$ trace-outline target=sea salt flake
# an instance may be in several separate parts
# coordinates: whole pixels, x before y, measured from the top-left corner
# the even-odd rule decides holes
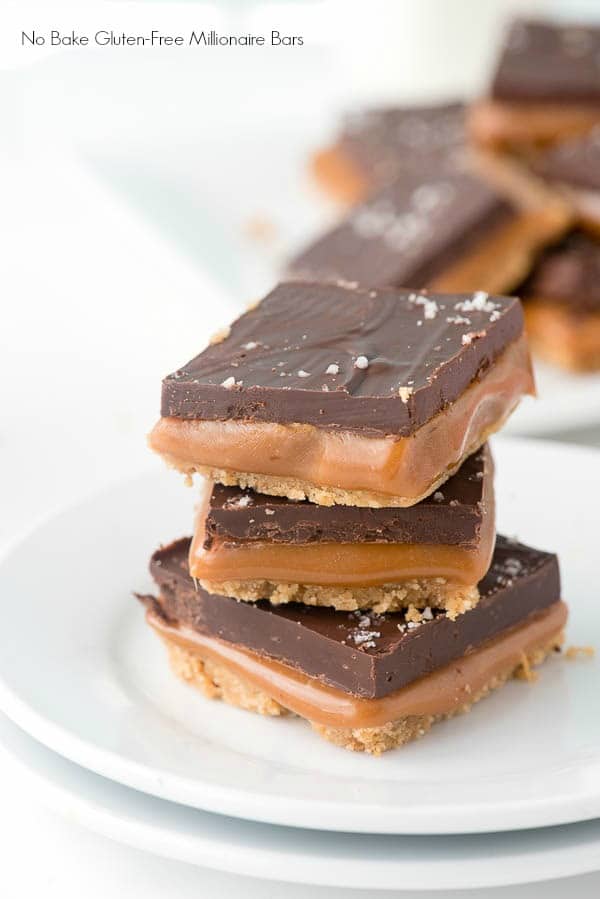
[[[463,346],[470,345],[473,341],[477,339],[485,336],[486,332],[484,331],[479,331],[477,332],[469,332],[462,335],[461,342]]]
[[[518,558],[510,557],[505,560],[504,564],[504,568],[506,572],[510,577],[514,577],[521,573],[523,566],[522,562]]]
[[[379,638],[382,634],[378,631],[374,631],[363,630],[365,631],[354,632],[352,635],[353,642],[358,646],[368,647],[369,646],[375,646],[374,639]]]
[[[354,363],[354,367],[358,369],[365,370],[369,367],[369,361],[367,357],[363,355],[359,355],[356,359]]]
[[[255,349],[258,345],[258,343],[254,341],[250,341],[242,345],[242,348],[246,350],[251,350]]]
[[[225,508],[242,508],[247,507],[253,504],[253,497],[248,494],[244,494],[244,495],[237,497],[232,498],[225,503]]]
[[[456,315],[452,316],[448,316],[446,319],[447,323],[452,324],[457,324],[455,325],[463,324],[470,325],[472,321],[468,318],[460,315]]]
[[[454,310],[461,312],[480,312],[493,313],[499,310],[499,305],[492,301],[487,293],[483,291],[478,291],[473,294],[471,299],[460,301],[454,304]]]
[[[414,305],[422,307],[425,320],[432,320],[437,316],[439,309],[438,303],[428,297],[416,294],[410,294],[408,300]]]
[[[337,375],[339,372],[339,365],[335,363],[331,363],[327,368],[325,372],[326,374],[333,375]]]
[[[414,391],[411,386],[400,386],[398,389],[398,393],[403,403],[406,404]]]
[[[300,369],[297,373],[298,377],[303,378],[305,378],[310,377],[310,373],[305,371],[305,370]]]
[[[433,496],[434,501],[437,502],[443,502],[444,498],[444,494],[440,491],[436,491]]]
[[[220,386],[224,387],[226,389],[233,389],[236,385],[235,377],[231,376],[222,381]]]

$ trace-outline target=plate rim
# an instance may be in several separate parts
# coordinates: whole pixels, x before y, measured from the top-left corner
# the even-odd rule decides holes
[[[411,808],[411,823],[406,827],[398,823],[398,810],[378,804],[361,804],[361,824],[347,821],[349,804],[336,800],[317,800],[271,794],[197,780],[194,789],[190,789],[190,781],[181,775],[153,767],[92,743],[34,709],[5,683],[0,664],[0,710],[23,730],[51,750],[79,766],[129,787],[156,797],[210,812],[263,823],[314,829],[316,819],[320,830],[403,835],[443,835],[485,833],[553,826],[578,822],[600,817],[600,780],[594,793],[583,799],[547,796],[534,799],[516,799],[504,802],[497,811],[498,818],[493,827],[482,821],[481,806],[471,802],[461,804],[459,822],[447,806],[428,806],[425,815]],[[156,473],[148,470],[138,475],[115,481],[35,523],[23,534],[9,542],[9,546],[0,556],[0,569],[22,542],[61,515],[84,507],[106,493]],[[600,449],[565,443],[510,436],[498,438],[497,442],[534,447],[540,452],[571,453],[600,460]]]
[[[443,859],[431,857],[427,864],[434,867],[435,880],[423,881],[422,860],[417,868],[394,858],[374,859],[364,867],[364,859],[337,859],[332,866],[331,857],[311,855],[310,847],[296,857],[280,846],[248,847],[225,836],[215,837],[210,821],[206,821],[204,834],[180,833],[166,822],[156,817],[154,804],[151,813],[135,807],[128,813],[117,806],[110,791],[94,791],[94,795],[83,794],[64,776],[54,775],[27,755],[26,760],[11,744],[11,739],[30,744],[37,753],[48,754],[78,772],[78,777],[89,778],[102,777],[56,754],[6,718],[0,721],[0,747],[26,776],[36,781],[36,795],[44,805],[95,833],[124,845],[161,857],[242,876],[315,886],[385,890],[397,890],[398,876],[409,877],[406,888],[412,891],[506,887],[591,873],[600,869],[600,855],[592,851],[595,844],[600,850],[600,820],[598,836],[561,845],[556,833],[579,825],[567,825],[563,828],[541,828],[534,831],[552,844],[518,852],[519,865],[498,865],[497,847],[493,845],[494,838],[503,835],[491,833],[483,836],[490,844],[488,857],[454,858],[449,854]],[[140,792],[113,781],[110,785],[135,803]],[[155,804],[176,805],[166,800],[144,796]],[[254,822],[239,819],[235,825],[251,829]],[[467,834],[450,839],[471,840],[479,835]],[[6,739],[7,727],[16,731],[13,735]],[[311,862],[310,866],[297,863],[300,859]],[[340,832],[330,835],[343,839],[345,835]],[[510,852],[505,852],[505,861],[511,861]],[[428,836],[412,837],[428,842]],[[314,837],[317,831],[303,831]],[[222,818],[206,811],[208,817]],[[293,840],[303,836],[295,831]],[[289,829],[272,826],[279,831]]]

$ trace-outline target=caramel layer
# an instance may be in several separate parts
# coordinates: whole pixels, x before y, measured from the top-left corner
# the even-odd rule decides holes
[[[206,507],[201,504],[189,557],[190,574],[199,580],[216,582],[254,580],[347,587],[352,586],[374,586],[426,578],[441,578],[453,585],[476,585],[488,570],[493,552],[495,535],[493,502],[489,498],[478,545],[474,547],[429,544],[369,543],[344,544],[340,543],[278,544],[259,541],[228,542],[222,539],[214,540],[209,550],[204,548]]]
[[[546,611],[527,620],[524,624],[481,646],[459,660],[426,676],[387,696],[376,699],[363,699],[330,687],[287,666],[211,637],[207,637],[189,629],[170,626],[152,612],[147,613],[149,624],[163,637],[200,657],[225,664],[235,673],[291,711],[317,724],[328,727],[345,728],[377,727],[408,716],[449,714],[466,704],[488,684],[519,664],[524,655],[544,646],[556,635],[557,641],[567,619],[567,606],[557,601]]]
[[[600,313],[574,313],[569,308],[569,301],[565,300],[564,306],[546,302],[542,298],[527,300],[525,306],[526,325],[532,347],[539,356],[566,369],[576,371],[591,371],[600,369]]]
[[[523,102],[513,103],[490,100],[484,100],[475,104],[470,111],[467,123],[469,131],[476,142],[486,146],[502,148],[507,147],[532,148],[551,145],[560,141],[586,134],[600,121],[600,106],[591,104],[573,104],[529,103]]]
[[[522,336],[510,345],[481,379],[474,381],[459,399],[408,437],[367,437],[354,432],[327,430],[304,424],[283,425],[269,422],[188,420],[173,418],[161,418],[150,435],[150,446],[187,475],[199,469],[250,473],[301,480],[313,485],[349,491],[367,491],[369,498],[354,496],[351,504],[410,506],[429,494],[436,485],[454,473],[462,459],[482,445],[488,435],[501,426],[523,395],[535,391],[526,337]],[[262,492],[282,493],[273,485]]]
[[[558,210],[550,208],[521,214],[514,221],[495,230],[491,235],[479,242],[473,250],[444,271],[428,285],[434,291],[454,293],[484,289],[490,293],[505,293],[523,280],[528,273],[534,257],[550,240],[562,231],[562,215],[557,215]]]

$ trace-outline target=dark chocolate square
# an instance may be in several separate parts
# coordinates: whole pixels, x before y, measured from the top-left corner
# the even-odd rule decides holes
[[[563,306],[575,314],[591,314],[600,312],[600,243],[583,232],[575,231],[557,246],[547,250],[535,266],[531,274],[521,287],[520,292],[525,301],[530,298],[547,303]]]
[[[453,165],[465,147],[465,106],[461,103],[448,103],[439,105],[423,106],[371,108],[346,115],[336,146],[358,168],[372,188],[388,183],[407,169],[429,173],[435,169]]]
[[[600,103],[600,28],[587,25],[563,24],[539,21],[516,20],[509,29],[492,85],[491,94],[494,99],[513,101]]]
[[[557,557],[498,536],[492,567],[479,586],[481,599],[474,609],[451,621],[444,612],[433,610],[430,619],[418,624],[407,621],[404,613],[369,614],[293,604],[275,607],[266,601],[250,603],[213,595],[195,586],[187,572],[188,539],[178,541],[156,552],[151,559],[151,572],[160,589],[158,600],[148,596],[139,597],[153,613],[173,626],[183,626],[246,648],[289,665],[344,691],[367,698],[383,696],[461,657],[486,641],[517,625],[560,600],[560,581]]]
[[[212,488],[205,521],[205,548],[209,549],[215,539],[233,542],[248,541],[262,541],[271,543],[300,544],[329,542],[344,543],[411,543],[476,546],[485,515],[494,513],[485,498],[493,496],[493,465],[490,451],[486,446],[468,458],[455,475],[431,496],[408,508],[367,508],[339,505],[323,506],[308,502],[261,494],[250,490],[216,484]]]
[[[571,187],[580,188],[592,191],[600,191],[600,126],[596,126],[587,136],[562,143],[535,158],[532,162],[532,167],[535,173],[554,182],[559,182]],[[598,68],[598,77],[600,81],[600,62]]]
[[[361,289],[341,285],[294,282],[278,285],[259,305],[234,322],[226,339],[209,347],[163,382],[161,415],[185,419],[224,420],[310,424],[318,427],[354,430],[369,434],[408,435],[456,400],[475,378],[480,377],[523,329],[522,309],[517,299],[482,294],[458,295],[419,294],[409,290]]]
[[[353,281],[366,286],[410,286],[424,288],[465,253],[469,252],[491,232],[515,218],[515,208],[489,184],[473,173],[458,168],[444,171],[431,159],[430,171],[425,171],[425,158],[420,169],[407,169],[395,180],[357,206],[335,227],[317,239],[289,263],[289,277],[314,280]]]

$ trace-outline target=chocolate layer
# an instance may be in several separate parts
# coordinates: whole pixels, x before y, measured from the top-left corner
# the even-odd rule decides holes
[[[458,169],[440,172],[439,166],[432,161],[432,171],[407,169],[393,182],[353,209],[342,222],[319,238],[291,261],[288,270],[290,277],[332,281],[345,280],[365,285],[425,287],[452,264],[482,241],[490,232],[515,219],[515,209],[488,184],[475,175]]]
[[[528,297],[551,304],[564,306],[574,313],[589,313],[600,312],[600,243],[583,233],[578,231],[573,233],[559,245],[546,251],[536,265],[527,281],[521,286],[520,293],[524,299]]]
[[[544,153],[532,160],[532,167],[536,173],[552,181],[559,182],[569,186],[580,188],[591,191],[600,191],[600,127],[596,127],[586,137],[567,141]],[[598,77],[600,81],[600,65],[598,71]]]
[[[264,601],[253,604],[211,595],[196,587],[187,572],[187,556],[190,540],[183,539],[157,551],[152,557],[150,569],[160,591],[159,598],[139,597],[154,612],[175,626],[184,626],[246,648],[289,665],[351,694],[364,697],[384,696],[466,654],[489,639],[517,625],[560,599],[560,580],[557,557],[499,537],[490,570],[479,586],[481,598],[476,608],[452,621],[443,613],[433,611],[431,619],[418,624],[408,623],[404,614],[367,615],[299,605],[273,606]]]
[[[378,434],[409,435],[461,395],[473,380],[483,375],[505,348],[523,332],[522,310],[518,299],[484,295],[419,295],[407,290],[365,290],[340,285],[293,282],[278,285],[260,304],[233,323],[229,334],[163,381],[161,415],[189,419],[298,423]]]
[[[492,85],[491,96],[497,99],[515,101],[566,102],[600,103],[600,83],[598,61],[600,53],[600,28],[575,25],[561,25],[549,22],[518,20],[509,29]]]
[[[443,105],[379,108],[369,109],[345,116],[336,146],[357,168],[371,187],[378,187],[389,182],[406,170],[431,172],[452,165],[465,146],[464,114],[466,109],[462,103],[452,103]]]
[[[465,462],[456,474],[431,496],[414,506],[406,508],[367,508],[352,506],[321,506],[305,501],[295,501],[282,497],[268,496],[249,490],[215,484],[210,496],[205,524],[205,548],[209,549],[216,538],[234,541],[266,541],[270,543],[303,544],[318,542],[357,543],[417,543],[471,546],[477,543],[486,510],[483,496],[490,496],[492,491],[493,467],[490,450],[486,446]]]

